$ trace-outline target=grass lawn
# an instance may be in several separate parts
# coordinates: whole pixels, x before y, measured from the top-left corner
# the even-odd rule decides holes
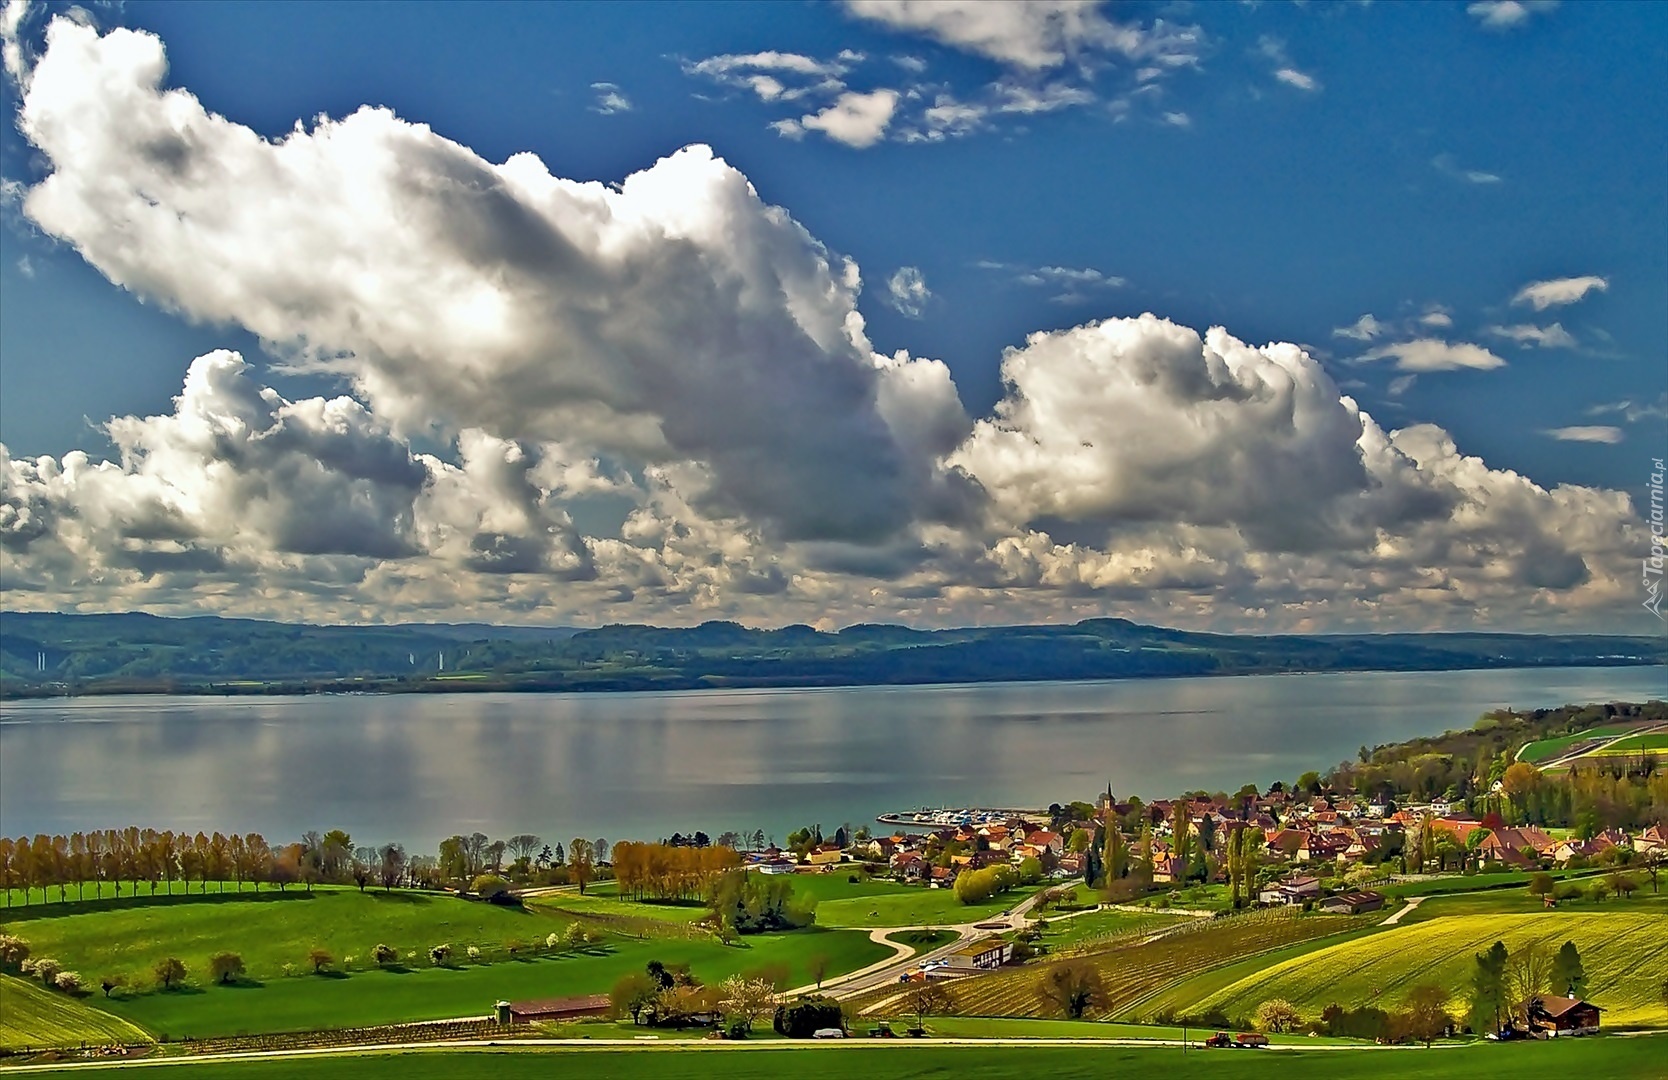
[[[947,1017],[930,1017],[926,1026],[932,1036],[944,1038],[1088,1038],[1099,1039],[1202,1040],[1215,1030],[1198,1027],[1166,1026],[1081,1020]],[[1359,1040],[1308,1037],[1296,1035],[1270,1035],[1271,1042],[1296,1046],[1361,1044]]]
[[[1648,877],[1640,869],[1626,871],[1639,885],[1639,890],[1627,901],[1614,896],[1601,902],[1585,897],[1561,900],[1554,912],[1548,912],[1540,898],[1529,894],[1526,888],[1435,896],[1425,901],[1401,920],[1404,925],[1458,915],[1497,914],[1527,915],[1545,913],[1569,914],[1586,913],[1653,913],[1663,919],[1664,934],[1668,936],[1668,891],[1651,893]],[[1610,872],[1603,872],[1590,880],[1605,881]]]
[[[700,1048],[457,1051],[437,1050],[177,1066],[180,1073],[248,1080],[450,1080],[462,1076],[490,1076],[497,1080],[543,1080],[550,1076],[586,1075],[624,1080],[773,1080],[785,1076],[862,1077],[866,1080],[905,1080],[928,1077],[961,1080],[1009,1080],[1017,1076],[1045,1076],[1052,1080],[1102,1080],[1110,1076],[1156,1076],[1225,1080],[1469,1080],[1492,1076],[1586,1076],[1662,1080],[1668,1076],[1668,1039],[1603,1037],[1542,1043],[1482,1044],[1432,1050],[1415,1049],[1320,1051],[1183,1051],[1179,1048],[950,1046],[904,1040],[880,1046],[858,1043],[826,1045],[775,1043],[755,1051],[703,1044]],[[72,1075],[65,1070],[30,1070],[31,1075]]]
[[[1034,889],[1018,888],[985,904],[962,905],[951,890],[901,884],[881,879],[850,880],[854,872],[843,867],[831,873],[793,875],[791,879],[797,894],[817,900],[816,923],[826,927],[874,927],[965,923],[992,916],[1021,902]],[[621,898],[611,882],[591,888],[585,898],[570,890],[528,899],[531,906],[568,915],[591,914],[603,917],[649,918],[672,922],[691,922],[706,916],[703,905],[640,902]]]
[[[38,982],[0,974],[0,1048],[15,1049],[27,1047],[78,1046],[84,1043],[100,1044],[145,1042],[150,1040],[148,1033],[121,1019],[93,1008],[83,1000],[47,990]]]
[[[796,880],[796,888],[818,897],[817,925],[873,928],[891,926],[962,924],[989,918],[1020,903],[1035,890],[1031,888],[1017,888],[984,904],[962,905],[951,889],[937,889],[875,881],[850,883],[844,875],[830,874]],[[818,879],[838,878],[836,883]]]
[[[1399,1007],[1412,987],[1427,982],[1443,986],[1453,995],[1456,1009],[1461,1007],[1476,955],[1498,939],[1515,952],[1533,941],[1550,954],[1570,939],[1579,948],[1588,980],[1584,996],[1605,1008],[1605,1025],[1656,1025],[1668,1023],[1668,1006],[1661,999],[1661,988],[1668,975],[1668,951],[1662,948],[1665,922],[1659,909],[1618,903],[1604,913],[1471,914],[1439,918],[1344,941],[1268,967],[1246,977],[1200,1003],[1224,1008],[1230,1016],[1250,1015],[1263,1000],[1285,997],[1307,1017],[1317,1016],[1328,1003]]]

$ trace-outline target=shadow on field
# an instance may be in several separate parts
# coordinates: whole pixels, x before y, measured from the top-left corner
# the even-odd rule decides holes
[[[0,909],[0,919],[9,922],[61,917],[96,912],[142,907],[156,907],[189,904],[258,903],[313,900],[314,896],[305,892],[248,891],[242,892],[222,892],[169,894],[152,896],[143,894],[38,904]]]

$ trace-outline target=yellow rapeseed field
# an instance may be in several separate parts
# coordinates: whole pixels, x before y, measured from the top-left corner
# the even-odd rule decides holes
[[[1371,1004],[1388,1009],[1401,1006],[1410,988],[1433,981],[1453,993],[1455,1014],[1461,1012],[1477,954],[1499,939],[1514,952],[1533,942],[1553,953],[1568,939],[1578,947],[1588,979],[1584,997],[1603,1008],[1605,1025],[1668,1025],[1668,1007],[1662,1000],[1664,980],[1668,980],[1668,919],[1655,908],[1652,913],[1607,912],[1599,913],[1476,914],[1447,917],[1388,930],[1296,957],[1240,981],[1207,999],[1202,1006],[1222,1006],[1231,1015],[1250,1015],[1263,1000],[1285,997],[1307,1016],[1317,1016],[1330,1002],[1353,1008]]]

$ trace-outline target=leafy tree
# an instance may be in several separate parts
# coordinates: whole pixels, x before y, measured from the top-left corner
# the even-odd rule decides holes
[[[639,1023],[643,1012],[653,1004],[662,988],[662,984],[650,975],[640,972],[628,972],[617,980],[610,992],[610,1003],[616,1017],[630,1016],[634,1024]]]
[[[570,875],[579,888],[580,895],[584,895],[586,885],[591,880],[593,869],[593,858],[594,848],[591,841],[581,838],[576,838],[571,843],[568,850]]]
[[[845,1028],[845,1017],[840,1003],[829,998],[811,995],[791,1003],[783,1003],[776,1008],[773,1024],[775,1030],[786,1037],[807,1038],[823,1028]]]
[[[434,966],[443,967],[447,965],[451,958],[453,950],[451,945],[443,943],[433,946],[429,951],[430,958]]]
[[[470,884],[470,891],[494,904],[516,904],[517,902],[509,882],[500,876],[488,873],[475,877]]]
[[[1072,960],[1050,966],[1038,980],[1037,991],[1042,1001],[1072,1019],[1080,1019],[1104,999],[1104,985],[1100,972],[1091,962],[1084,960]]]
[[[211,956],[209,965],[211,977],[218,983],[228,984],[242,976],[245,971],[245,964],[240,954],[234,952],[224,951]]]
[[[157,962],[152,970],[156,980],[163,990],[171,990],[177,985],[183,982],[187,974],[186,966],[179,958],[168,957]]]
[[[1295,1008],[1290,1002],[1282,998],[1268,999],[1260,1004],[1256,1010],[1255,1025],[1259,1031],[1279,1033],[1295,1030],[1303,1021]]]
[[[1405,1020],[1408,1033],[1429,1047],[1434,1039],[1445,1034],[1452,1021],[1447,1009],[1449,994],[1445,988],[1437,984],[1427,983],[1415,987],[1410,991],[1408,999],[1409,1008]]]
[[[954,1002],[946,989],[941,985],[929,980],[913,990],[906,996],[905,1004],[910,1014],[916,1018],[916,1028],[924,1028],[927,1018],[934,1015],[945,1015],[954,1012]]]
[[[1498,1031],[1508,1008],[1506,978],[1509,954],[1503,942],[1497,940],[1487,951],[1475,955],[1475,967],[1472,974],[1470,1026],[1477,1032]]]
[[[399,952],[395,948],[379,943],[373,950],[373,961],[380,966],[387,966],[397,963],[399,959]]]
[[[0,964],[15,970],[21,967],[24,961],[28,959],[31,953],[31,947],[25,939],[11,934],[0,934]]]
[[[407,855],[402,845],[395,843],[389,843],[382,846],[378,851],[379,868],[378,873],[379,879],[386,892],[396,885],[404,874],[407,866]]]
[[[1566,941],[1560,948],[1552,960],[1550,979],[1550,985],[1553,992],[1579,998],[1584,990],[1586,981],[1584,967],[1577,948],[1573,941]]]
[[[1555,889],[1555,883],[1550,874],[1543,872],[1536,872],[1529,877],[1528,890],[1531,896],[1544,897],[1553,893]]]
[[[579,921],[569,925],[564,932],[564,941],[570,948],[577,949],[586,943],[588,936],[585,928]]]
[[[1515,1015],[1522,1016],[1522,1009],[1530,999],[1545,994],[1550,983],[1552,972],[1550,959],[1543,947],[1537,942],[1531,942],[1510,956],[1506,969],[1506,985],[1508,993],[1508,1005]]]
[[[776,986],[764,979],[732,974],[720,987],[720,1005],[733,1030],[738,1028],[745,1033],[750,1033],[755,1022],[773,1014],[779,1002]]]
[[[127,986],[127,976],[120,974],[112,974],[104,976],[100,984],[101,989],[106,998],[110,998],[114,990]]]

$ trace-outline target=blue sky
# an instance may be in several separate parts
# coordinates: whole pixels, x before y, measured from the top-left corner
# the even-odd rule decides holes
[[[555,176],[614,185],[684,146],[704,143],[830,252],[862,268],[856,302],[872,350],[943,361],[969,422],[1016,415],[1000,365],[1031,334],[1150,313],[1201,334],[1216,325],[1251,346],[1290,341],[1386,431],[1434,424],[1462,454],[1533,481],[1554,504],[1559,484],[1631,497],[1609,533],[1613,562],[1589,551],[1582,585],[1538,581],[1485,604],[1471,585],[1447,583],[1440,624],[1537,622],[1593,625],[1638,604],[1618,575],[1639,554],[1639,502],[1668,430],[1663,315],[1668,289],[1668,11],[1656,4],[1125,4],[1019,8],[896,4],[234,5],[130,3],[91,14],[92,23],[152,32],[167,50],[166,85],[267,139],[375,104],[496,164],[529,151]],[[167,417],[193,356],[236,348],[250,366],[238,376],[295,400],[350,391],[416,452],[460,462],[459,430],[548,444],[552,430],[483,413],[413,430],[410,394],[396,407],[353,365],[297,372],[290,341],[256,316],[198,301],[183,278],[142,286],[74,215],[43,222],[24,194],[64,164],[9,122],[0,137],[9,197],[0,242],[0,433],[12,458],[110,453],[109,417]],[[856,586],[848,565],[887,562],[877,607],[841,613],[929,622],[968,620],[1011,606],[1017,618],[1113,613],[1229,625],[1398,625],[1421,606],[1410,579],[1341,605],[1285,596],[1265,555],[1292,556],[1303,545],[1260,539],[1255,521],[1132,501],[1002,495],[1014,476],[970,445],[945,454],[1010,511],[980,542],[989,566],[1001,532],[1095,545],[1104,554],[1200,547],[1198,538],[1102,542],[1102,531],[1161,521],[1252,536],[1249,560],[1213,553],[1221,574],[1172,579],[1189,600],[1154,603],[1151,590],[1097,571],[1056,595],[1043,569],[970,587],[973,570],[897,568],[898,536],[886,537],[887,557],[789,553],[790,543],[846,542],[746,500],[705,519],[756,528],[780,573],[804,578],[802,603],[773,608],[688,585],[648,604],[642,583],[610,585],[642,619],[686,620],[694,614],[805,621]],[[644,467],[702,455],[640,453],[580,438],[578,448],[629,482],[565,499],[582,539],[617,507],[643,504]],[[33,591],[51,605],[202,605],[152,572],[106,592],[60,566]],[[491,616],[506,595],[486,585],[470,595],[414,599],[409,610]],[[65,7],[27,8],[16,38],[26,58],[44,53],[46,24]],[[523,602],[576,619],[600,617],[596,599],[561,601],[535,588]],[[1490,558],[1516,566],[1497,540],[1461,530],[1482,579]],[[368,593],[358,603],[305,611],[382,618],[392,600]],[[207,606],[285,613],[228,585]],[[944,552],[929,516],[915,515],[908,547]],[[1365,539],[1332,572],[1363,571]],[[22,90],[9,81],[3,107],[16,119]],[[1119,457],[1108,476],[1140,467]],[[534,501],[563,502],[548,484]]]

